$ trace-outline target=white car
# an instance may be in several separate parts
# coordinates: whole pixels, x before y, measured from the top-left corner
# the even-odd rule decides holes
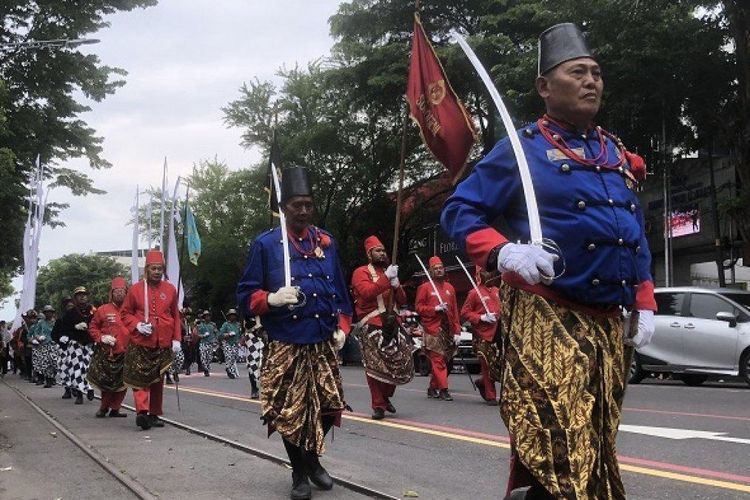
[[[656,288],[655,293],[658,310],[655,316],[655,332],[651,343],[635,352],[630,372],[630,383],[638,383],[651,373],[672,373],[689,385],[699,385],[706,381],[709,375],[739,376],[750,385],[750,292],[726,288],[710,289],[691,287],[675,287],[671,288]]]

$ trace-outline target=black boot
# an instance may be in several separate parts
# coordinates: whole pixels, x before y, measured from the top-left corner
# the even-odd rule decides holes
[[[87,392],[87,399],[92,402],[95,397],[95,392],[93,389],[89,389]]]
[[[292,467],[292,476],[293,484],[290,493],[291,500],[305,500],[310,499],[312,494],[306,471],[305,461],[303,457],[303,453],[301,449],[284,439],[282,439]]]
[[[174,381],[178,383],[179,383],[179,375],[180,374],[176,373],[174,375]]]
[[[62,399],[69,399],[72,397],[71,390],[68,386],[64,390],[64,395],[63,393]]]
[[[322,490],[331,490],[333,486],[333,481],[331,477],[325,469],[320,463],[316,452],[312,451],[308,451],[305,453],[306,457],[306,465],[310,481],[316,486]]]
[[[46,380],[44,387],[45,388],[51,388],[54,384],[54,379],[50,377],[47,377]]]
[[[76,398],[74,404],[78,405],[82,405],[83,403],[83,396],[82,392],[78,391],[76,391],[75,396],[76,394]]]
[[[168,372],[166,375],[166,384],[169,385],[173,385],[173,381],[171,376]]]
[[[188,366],[185,371],[185,373],[187,376],[191,375],[191,370],[189,366]]]
[[[45,383],[45,379],[42,374],[38,373],[36,375],[36,385],[44,385]]]
[[[151,427],[162,428],[166,425],[164,423],[157,415],[151,414],[148,415]]]
[[[143,413],[139,413],[136,418],[136,425],[142,428],[142,430],[147,430],[151,428],[151,421],[148,414],[144,412]]]
[[[251,385],[251,399],[259,399],[259,391],[256,379],[252,373],[249,373],[249,377]]]

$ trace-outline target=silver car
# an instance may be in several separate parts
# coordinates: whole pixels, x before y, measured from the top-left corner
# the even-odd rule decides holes
[[[630,373],[630,383],[637,383],[652,373],[672,373],[689,385],[699,385],[706,381],[709,375],[739,376],[750,385],[750,292],[726,288],[712,289],[689,287],[657,288],[655,294],[658,310],[655,316],[655,331],[652,342],[635,353]]]

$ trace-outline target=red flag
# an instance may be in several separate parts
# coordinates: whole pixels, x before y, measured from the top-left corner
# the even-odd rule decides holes
[[[460,178],[475,140],[475,130],[470,118],[463,105],[453,90],[434,50],[427,37],[417,14],[415,14],[414,31],[410,67],[406,95],[410,108],[410,116],[419,126],[423,141],[432,153],[449,171],[454,183]]]

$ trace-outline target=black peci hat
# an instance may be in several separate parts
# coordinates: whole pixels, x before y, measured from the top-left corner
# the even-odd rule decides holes
[[[312,196],[312,191],[307,168],[300,166],[293,166],[282,169],[281,190],[281,203],[284,204],[290,199],[297,196]]]
[[[560,64],[570,60],[585,57],[594,57],[587,45],[584,36],[578,27],[572,23],[562,23],[553,26],[547,29],[539,35],[538,50],[538,75],[543,75]]]

